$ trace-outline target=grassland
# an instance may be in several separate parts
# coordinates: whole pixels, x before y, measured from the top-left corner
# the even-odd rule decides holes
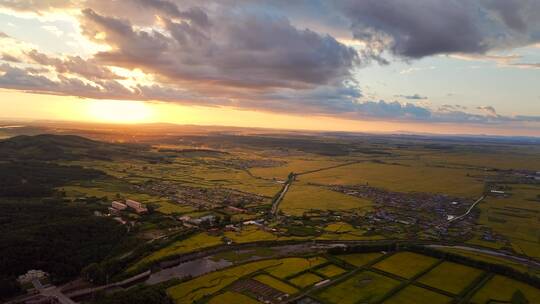
[[[481,270],[458,264],[450,262],[444,262],[439,265],[418,279],[419,282],[454,294],[458,294],[473,282],[477,277],[483,273]]]
[[[348,210],[355,209],[364,212],[370,210],[372,205],[372,202],[368,200],[354,197],[326,189],[322,187],[313,186],[300,182],[295,182],[290,188],[280,205],[280,210],[286,214],[295,215],[302,215],[304,212],[312,210]]]
[[[294,294],[298,292],[298,289],[286,283],[271,276],[265,274],[261,274],[254,277],[252,278],[273,288],[282,292],[290,295]]]
[[[302,288],[304,288],[312,285],[323,280],[324,279],[317,275],[310,272],[306,272],[290,279],[289,282],[293,284]]]
[[[394,295],[387,300],[382,303],[387,304],[404,304],[419,303],[440,304],[444,304],[451,303],[453,299],[444,295],[422,288],[412,285],[410,285],[405,288]]]
[[[336,256],[338,258],[352,265],[359,267],[363,266],[376,259],[382,256],[384,254],[380,253],[355,253],[353,254],[348,254]]]
[[[245,304],[257,304],[261,303],[249,297],[239,293],[227,291],[223,293],[213,297],[208,301],[208,304],[222,304],[226,303]]]
[[[390,278],[369,271],[365,271],[356,274],[349,278],[334,285],[325,288],[321,291],[316,293],[315,297],[319,298],[326,303],[337,304],[373,303],[377,302],[379,300],[389,291],[399,285],[399,282]]]
[[[282,279],[288,277],[326,262],[326,259],[320,257],[304,258],[292,257],[294,258],[287,258],[280,260],[280,264],[267,269],[265,270],[269,273],[274,276]]]
[[[266,260],[264,261],[254,262],[229,268],[224,270],[211,273],[174,286],[167,289],[167,293],[173,300],[176,304],[192,303],[205,296],[213,294],[221,290],[228,285],[232,283],[240,278],[250,274],[261,269],[280,263],[280,260]]]
[[[510,303],[513,295],[516,291],[521,291],[531,304],[533,303],[537,303],[540,298],[540,290],[533,287],[509,278],[497,275],[495,276],[483,286],[480,290],[475,293],[470,302],[473,304],[482,304],[489,303],[488,300],[496,300],[503,303]]]
[[[347,271],[344,269],[333,264],[330,264],[318,269],[315,271],[316,273],[324,276],[329,278],[337,276]]]
[[[399,252],[375,264],[374,267],[383,271],[397,275],[404,278],[411,278],[426,269],[430,266],[437,262],[437,259],[409,252]]]

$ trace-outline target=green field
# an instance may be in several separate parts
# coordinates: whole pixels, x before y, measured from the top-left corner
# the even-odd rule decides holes
[[[419,282],[454,294],[458,294],[464,290],[468,286],[480,275],[484,272],[481,270],[458,264],[445,261],[418,279]]]
[[[340,304],[371,303],[375,303],[383,297],[389,291],[399,285],[399,282],[390,278],[369,271],[365,271],[356,274],[345,280],[325,288],[321,291],[316,293],[315,296],[325,302],[323,303]]]
[[[289,282],[293,284],[302,288],[304,288],[312,285],[323,280],[324,279],[317,275],[310,272],[306,272],[306,273],[301,274],[289,280]]]
[[[444,304],[451,303],[452,299],[444,295],[428,290],[412,285],[410,285],[405,288],[394,295],[387,300],[382,303],[387,304],[408,304],[415,303],[438,304]]]
[[[347,254],[335,256],[338,258],[352,265],[359,267],[363,266],[376,259],[382,256],[384,254],[380,253],[356,253],[352,254]]]
[[[330,264],[318,269],[315,272],[326,277],[335,277],[347,271],[344,269],[333,264]]]
[[[540,298],[540,290],[526,284],[502,276],[496,275],[489,281],[478,291],[474,295],[471,300],[471,304],[486,304],[490,300],[496,300],[503,303],[507,303],[510,302],[515,292],[519,291],[524,294],[524,295],[530,304],[537,303]]]
[[[437,262],[437,259],[431,257],[425,256],[419,254],[408,252],[399,252],[375,264],[373,267],[399,276],[405,278],[411,278],[419,273],[423,271],[432,265]]]

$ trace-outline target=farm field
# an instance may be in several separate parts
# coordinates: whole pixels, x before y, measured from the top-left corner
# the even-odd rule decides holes
[[[274,266],[267,269],[265,271],[274,276],[282,279],[287,277],[292,276],[298,273],[316,266],[325,262],[326,262],[326,259],[319,257],[313,257],[311,258],[287,258],[280,260],[280,264]]]
[[[315,274],[310,272],[307,272],[296,276],[289,280],[289,282],[293,284],[302,288],[304,288],[310,286],[323,280],[323,278]]]
[[[380,299],[388,292],[399,285],[399,282],[395,280],[370,271],[362,271],[343,281],[327,287],[315,295],[326,303],[339,304],[370,303],[375,303]]]
[[[450,262],[444,262],[420,277],[417,281],[424,284],[455,294],[459,294],[477,278],[484,272],[481,270],[458,264]]]
[[[479,205],[480,209],[480,216],[478,223],[490,228],[495,232],[508,239],[513,249],[518,253],[529,256],[540,258],[540,222],[538,219],[540,215],[540,204],[537,200],[540,193],[540,185],[522,185],[518,184],[510,186],[510,197],[489,197]]]
[[[254,277],[252,278],[264,284],[282,292],[290,295],[295,294],[299,290],[294,287],[282,281],[271,276],[265,274],[261,274]]]
[[[460,197],[479,197],[483,191],[483,181],[473,176],[480,173],[476,170],[446,168],[431,166],[427,165],[420,161],[400,161],[395,164],[384,163],[364,162],[343,167],[336,168],[309,174],[301,177],[304,180],[314,183],[330,185],[335,184],[349,185],[364,184],[368,183],[371,186],[398,192],[415,192],[442,193]]]
[[[359,267],[363,266],[375,260],[383,255],[382,253],[355,253],[351,254],[346,254],[335,256],[338,258],[352,265]]]
[[[382,270],[386,272],[394,274],[407,279],[411,278],[423,271],[437,262],[437,259],[430,257],[410,252],[399,252],[384,259],[373,266],[374,268]]]
[[[315,186],[308,185],[302,182],[295,182],[290,188],[280,205],[279,209],[286,214],[295,215],[302,215],[304,212],[312,210],[357,210],[361,212],[369,211],[372,204],[369,200],[357,198]]]
[[[347,271],[333,264],[328,264],[330,265],[327,265],[317,269],[315,272],[320,275],[331,278],[339,275]]]
[[[266,261],[254,262],[211,273],[180,284],[167,289],[167,292],[176,304],[191,303],[207,295],[210,295],[221,290],[226,286],[242,277],[261,269],[281,263],[279,260],[264,260]]]
[[[222,304],[226,303],[245,304],[256,304],[261,303],[249,297],[239,293],[228,291],[213,297],[208,301],[208,304]]]
[[[452,302],[452,298],[446,296],[429,290],[412,285],[409,285],[382,303],[387,304],[401,304],[420,303],[418,299],[422,299],[422,303],[437,304],[448,304]]]
[[[501,276],[497,275],[492,278],[478,291],[474,295],[471,300],[471,304],[482,304],[489,303],[490,300],[494,301],[505,302],[511,301],[514,295],[518,292],[522,293],[524,296],[531,304],[536,302],[540,297],[540,290],[520,282]]]

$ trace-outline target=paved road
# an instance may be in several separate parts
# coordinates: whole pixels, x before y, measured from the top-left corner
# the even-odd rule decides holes
[[[292,173],[293,175],[288,178],[284,186],[281,191],[280,195],[278,197],[274,202],[271,209],[271,213],[274,217],[276,215],[279,209],[279,205],[281,201],[287,192],[289,188],[295,179],[295,175]]]
[[[485,197],[486,196],[483,196],[478,199],[478,200],[473,203],[465,213],[461,215],[448,220],[450,223],[458,220],[468,215],[476,205],[482,201]]]

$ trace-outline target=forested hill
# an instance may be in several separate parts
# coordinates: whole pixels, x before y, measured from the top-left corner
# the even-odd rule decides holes
[[[42,161],[63,160],[77,160],[84,159],[107,160],[130,157],[133,158],[153,158],[145,152],[149,151],[149,146],[129,144],[118,144],[101,142],[74,135],[61,135],[43,134],[34,136],[21,135],[0,141],[0,159],[5,160],[38,160]]]

